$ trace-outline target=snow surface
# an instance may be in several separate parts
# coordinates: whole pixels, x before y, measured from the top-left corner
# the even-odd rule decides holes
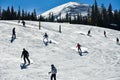
[[[81,13],[82,16],[87,16],[88,10],[88,8],[91,8],[90,5],[86,4],[82,4],[75,2],[69,2],[64,4],[63,4],[59,6],[53,8],[41,14],[44,18],[48,18],[50,13],[54,13],[52,14],[56,17],[54,18],[60,18],[60,16],[63,18],[65,18],[66,14],[68,13],[72,15],[77,15],[75,14]]]
[[[58,70],[57,76],[57,80],[120,80],[120,45],[116,45],[116,37],[120,37],[120,32],[114,30],[90,26],[84,25],[75,25],[63,23],[57,23],[41,22],[42,29],[41,30],[37,29],[39,28],[38,26],[39,22],[31,21],[26,21],[26,27],[24,27],[20,24],[17,23],[17,21],[2,21],[1,19],[0,24],[0,75],[0,80],[50,80],[50,75],[47,74],[50,70],[50,64],[54,64]],[[30,54],[30,57],[33,62],[33,64],[32,64],[25,69],[20,69],[21,60],[20,56],[23,48],[26,48]],[[83,53],[83,56],[81,56],[77,53],[76,46],[78,42],[81,44],[84,49],[88,51],[88,53]],[[43,36],[45,32],[47,32],[49,37],[54,43],[49,43],[46,47],[43,41]],[[15,27],[16,31],[17,39],[10,43],[11,36],[11,32],[13,27]],[[63,26],[62,27],[62,33],[58,33],[59,25]],[[89,29],[91,29],[91,37],[86,35]],[[108,38],[105,38],[103,34],[104,30],[108,33],[107,34]]]

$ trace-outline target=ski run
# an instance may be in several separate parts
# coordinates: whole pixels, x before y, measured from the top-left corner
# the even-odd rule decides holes
[[[49,72],[51,68],[51,64],[55,65],[57,69],[57,74],[56,76],[57,80],[120,80],[120,45],[116,43],[116,37],[120,38],[120,32],[115,30],[108,29],[95,26],[83,25],[78,25],[66,23],[59,23],[41,22],[41,30],[39,30],[39,22],[35,21],[25,21],[26,23],[26,27],[23,27],[21,23],[20,23],[16,20],[11,21],[13,20],[8,21],[0,20],[0,80],[50,80],[50,75],[47,73]],[[24,48],[29,52],[31,63],[27,68],[23,69],[22,70],[20,66],[23,61],[21,60],[21,56],[23,48]],[[43,37],[45,32],[47,32],[49,37],[47,38],[52,41],[52,42],[45,45],[43,41]],[[78,52],[76,47],[77,43],[80,43],[82,47],[81,47],[83,51],[88,51],[81,54],[84,56],[80,56]],[[15,26],[16,30],[16,38],[12,43],[10,42],[12,34],[12,30]],[[90,28],[91,30],[91,36],[87,36],[87,33]],[[61,33],[59,33],[59,25],[61,25]],[[104,31],[106,31],[107,37],[104,37]]]

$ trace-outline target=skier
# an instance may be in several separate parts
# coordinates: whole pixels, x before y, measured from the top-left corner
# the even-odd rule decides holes
[[[51,73],[51,80],[53,80],[54,77],[54,80],[56,80],[56,76],[57,70],[55,66],[54,65],[53,63],[51,66],[51,71],[50,70],[49,75]]]
[[[25,27],[25,21],[23,19],[21,23],[23,24],[23,27]]]
[[[81,51],[81,46],[78,42],[76,47],[78,48],[78,53],[83,51]]]
[[[104,31],[104,35],[106,38],[106,31]]]
[[[25,65],[26,63],[26,58],[28,62],[28,64],[30,64],[29,55],[29,54],[27,50],[26,51],[24,47],[22,52],[21,59],[23,56],[24,62]]]
[[[47,38],[47,43],[48,41],[48,34],[46,32],[43,37],[44,37],[43,42],[45,38],[46,40]]]
[[[81,57],[82,55],[81,45],[78,43],[76,47],[78,48],[78,52],[80,55]]]
[[[12,30],[12,39],[15,39],[16,37],[16,35],[15,26]]]
[[[119,44],[119,38],[117,36],[116,41],[116,43]]]
[[[87,35],[90,36],[90,34],[91,30],[89,28],[88,33]]]

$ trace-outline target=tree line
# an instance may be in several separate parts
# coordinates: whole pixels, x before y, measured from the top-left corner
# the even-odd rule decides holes
[[[101,5],[101,8],[98,8],[98,6],[96,0],[95,1],[95,2],[92,6],[92,11],[90,16],[88,16],[88,21],[87,19],[88,22],[86,23],[93,25],[105,27],[115,29],[120,30],[120,10],[114,10],[113,12],[112,7],[112,6],[110,3],[108,9],[105,8],[104,4]]]
[[[81,13],[78,13],[74,15],[72,15],[68,13],[67,12],[65,18],[62,18],[60,13],[59,17],[60,15],[60,17],[56,19],[56,16],[54,16],[53,12],[51,12],[49,13],[49,17],[45,19],[44,19],[41,15],[39,19],[42,21],[55,22],[55,21],[58,22],[68,22],[72,24],[80,24],[91,25],[103,27],[109,28],[113,29],[120,30],[120,10],[114,10],[113,12],[112,6],[110,3],[108,9],[105,8],[104,4],[101,5],[101,7],[98,7],[96,0],[95,0],[94,4],[89,8],[88,9],[87,14],[88,12],[87,16],[82,16]]]
[[[19,19],[24,20],[37,20],[36,10],[34,8],[33,12],[28,12],[23,9],[21,10],[19,5],[18,11],[15,11],[14,7],[13,6],[9,7],[9,5],[5,11],[5,9],[1,9],[1,6],[0,9],[0,19],[3,20],[21,20]]]

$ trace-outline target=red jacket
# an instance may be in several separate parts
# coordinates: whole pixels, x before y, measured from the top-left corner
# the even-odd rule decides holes
[[[78,47],[79,50],[81,46],[79,43],[78,43],[76,47]]]

